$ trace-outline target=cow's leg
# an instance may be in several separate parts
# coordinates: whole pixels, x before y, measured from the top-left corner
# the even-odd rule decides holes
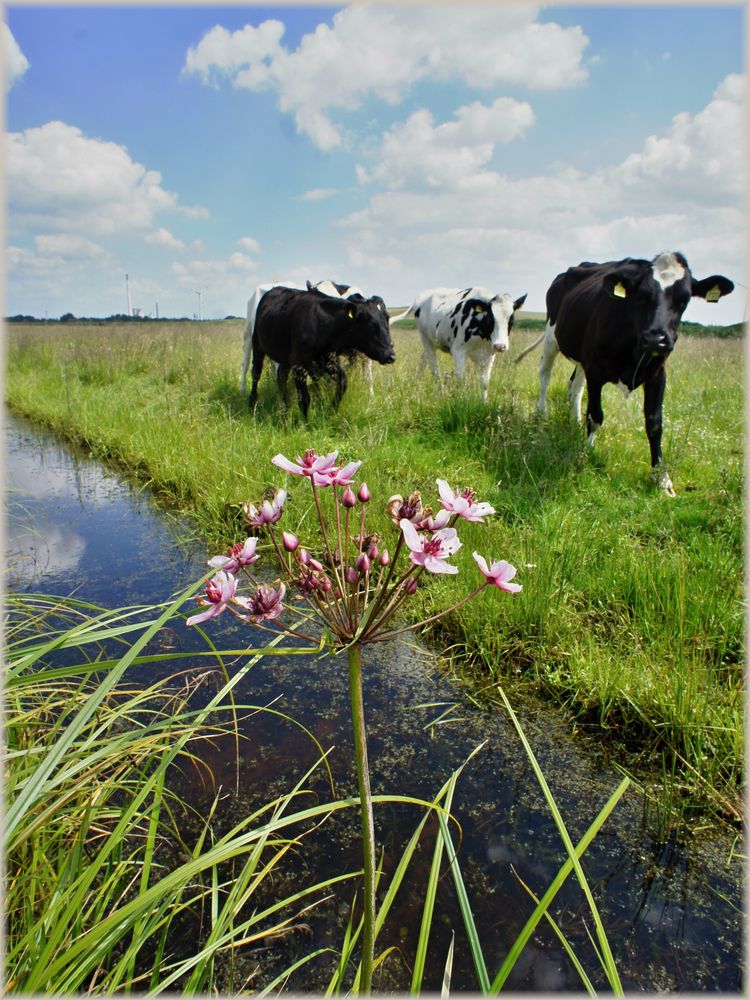
[[[277,385],[282,402],[288,407],[289,403],[288,394],[288,378],[290,371],[289,365],[275,364],[275,375]]]
[[[243,396],[246,391],[246,382],[252,349],[252,341],[253,337],[250,320],[247,320],[243,333],[243,360],[241,374],[240,391]]]
[[[251,409],[257,402],[257,393],[258,385],[262,372],[265,356],[265,354],[259,346],[254,334],[251,340],[252,348],[252,382],[251,391],[248,400],[248,405]]]
[[[554,362],[559,352],[559,347],[554,332],[554,326],[548,322],[544,334],[543,349],[539,367],[540,383],[540,392],[537,404],[537,410],[543,415],[546,411],[546,397]]]
[[[425,365],[428,365],[437,381],[441,382],[440,366],[434,344],[427,339],[420,331],[420,335],[422,340],[423,352],[421,357],[418,371],[421,373]]]
[[[595,438],[597,432],[603,424],[604,416],[601,403],[601,396],[603,386],[601,382],[587,379],[587,405],[586,420],[587,442],[589,446],[593,446]]]
[[[481,362],[477,362],[480,367],[480,377],[482,392],[482,397],[485,405],[488,405],[488,387],[495,359],[494,351],[490,355],[483,367],[481,367]]]
[[[307,418],[310,400],[310,395],[307,383],[307,372],[302,366],[295,366],[293,369],[293,376],[296,388],[299,405],[303,418]]]
[[[331,361],[330,370],[336,385],[334,400],[334,405],[338,407],[342,399],[347,387],[347,376],[343,366],[336,355],[331,355]]]
[[[572,415],[576,423],[580,424],[581,420],[581,406],[583,393],[585,382],[585,374],[581,365],[576,365],[571,375],[568,385],[568,394],[571,406]]]
[[[459,344],[459,349],[455,349],[451,351],[454,363],[456,376],[461,383],[465,378],[467,357],[465,351],[461,349]]]
[[[666,381],[666,371],[663,365],[655,375],[644,383],[644,413],[646,433],[649,441],[651,456],[652,478],[668,496],[675,496],[674,487],[664,465],[661,448],[663,403]]]

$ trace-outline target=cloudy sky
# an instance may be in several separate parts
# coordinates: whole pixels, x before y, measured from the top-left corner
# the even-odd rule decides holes
[[[102,316],[126,311],[126,272],[132,306],[164,316],[241,314],[259,281],[333,278],[382,295],[390,306],[408,305],[423,288],[474,284],[528,298],[526,308],[543,312],[545,290],[558,271],[581,261],[653,256],[665,249],[681,249],[697,278],[722,272],[739,284],[733,294],[715,305],[691,302],[686,320],[727,323],[747,319],[745,218],[745,5],[536,6],[529,4],[359,4],[342,7],[283,6],[39,7],[10,4],[5,7],[6,132],[6,314]]]

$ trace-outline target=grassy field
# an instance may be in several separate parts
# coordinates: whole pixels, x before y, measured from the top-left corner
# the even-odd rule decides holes
[[[743,740],[743,342],[737,338],[683,337],[670,361],[665,408],[664,452],[678,496],[670,501],[650,483],[640,392],[627,402],[611,385],[604,392],[605,423],[592,452],[569,417],[565,387],[570,365],[558,361],[545,421],[536,416],[537,355],[515,366],[511,358],[539,334],[540,322],[519,325],[511,337],[511,357],[495,363],[488,408],[483,407],[477,379],[457,386],[446,361],[443,389],[418,368],[420,350],[412,322],[393,328],[398,362],[376,370],[374,400],[356,371],[340,410],[332,412],[323,392],[313,403],[308,424],[282,408],[269,373],[263,381],[254,417],[238,391],[242,320],[209,323],[12,325],[7,336],[6,400],[13,411],[46,425],[142,478],[160,498],[191,518],[209,550],[243,537],[241,507],[271,485],[284,485],[284,475],[269,462],[278,451],[292,458],[308,447],[364,461],[359,478],[366,480],[381,511],[380,531],[387,546],[396,538],[383,506],[390,495],[420,489],[424,501],[437,507],[436,477],[473,490],[498,511],[486,524],[463,527],[458,577],[434,579],[415,598],[415,613],[438,609],[472,589],[478,578],[471,551],[515,563],[524,592],[514,596],[486,592],[443,621],[431,637],[475,687],[488,689],[497,678],[538,686],[567,707],[575,724],[601,730],[624,765],[663,773],[681,800],[735,819],[739,815]],[[306,512],[291,485],[287,521],[292,528],[302,523]]]

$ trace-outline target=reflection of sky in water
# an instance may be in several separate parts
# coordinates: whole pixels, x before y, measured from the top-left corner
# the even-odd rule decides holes
[[[462,826],[461,858],[484,946],[494,973],[532,907],[512,873],[513,868],[541,896],[564,859],[559,840],[514,732],[502,712],[477,710],[452,684],[433,671],[428,658],[399,644],[369,647],[364,656],[368,736],[374,791],[430,797],[478,744],[488,739],[487,747],[466,770],[458,786],[454,809]],[[8,583],[14,588],[75,595],[109,607],[162,601],[203,574],[207,555],[201,546],[176,541],[173,521],[117,477],[14,420],[9,422],[6,449]],[[584,867],[600,903],[626,989],[738,989],[741,954],[741,887],[739,866],[725,867],[729,844],[722,842],[681,850],[653,841],[643,829],[641,804],[634,794],[623,800],[586,855]],[[338,794],[353,794],[355,783],[351,760],[346,662],[329,658],[267,658],[252,670],[237,695],[255,704],[271,703],[311,729],[324,748],[337,748],[331,758]],[[517,709],[575,841],[580,837],[619,781],[619,775],[579,740],[571,740],[566,722],[547,708],[530,702]],[[270,788],[285,789],[312,764],[318,753],[300,728],[257,714],[242,726],[241,795],[228,809],[246,809]],[[550,932],[540,927],[508,984],[512,990],[581,989]],[[350,817],[328,823],[320,836],[331,838],[321,850],[336,872],[357,868],[356,835]],[[579,889],[569,880],[558,899],[565,933],[570,934],[589,972],[596,964],[582,930],[582,916],[590,924]],[[394,807],[377,816],[378,831],[387,853],[414,829],[415,813]],[[394,912],[394,939],[382,941],[412,951],[422,911],[407,897]],[[208,629],[217,648],[239,648],[255,640],[225,612]],[[451,927],[461,926],[452,893],[444,889],[435,937],[438,954],[445,956]],[[234,783],[231,753],[219,741],[202,752],[218,782],[228,788]],[[178,620],[157,641],[158,650],[199,648],[199,636]],[[455,959],[453,990],[474,988],[475,979],[463,953]],[[341,941],[341,926],[332,931],[313,921],[309,949]],[[426,849],[416,863],[415,886],[425,885],[432,850]],[[190,793],[200,800],[201,784],[191,785]],[[721,903],[719,892],[735,902],[735,907]]]

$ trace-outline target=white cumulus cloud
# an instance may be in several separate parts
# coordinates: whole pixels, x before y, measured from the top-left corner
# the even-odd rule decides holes
[[[554,275],[576,261],[638,256],[651,257],[664,249],[683,250],[698,277],[717,272],[742,282],[745,232],[741,180],[745,172],[743,137],[746,131],[745,78],[731,74],[721,84],[706,107],[695,113],[679,113],[661,134],[650,136],[618,165],[582,170],[563,165],[534,177],[510,177],[488,166],[487,151],[470,155],[472,128],[486,123],[486,110],[455,117],[456,121],[437,126],[427,112],[418,112],[386,134],[375,167],[359,178],[383,180],[385,189],[375,191],[363,209],[335,220],[352,265],[351,279],[362,283],[364,277],[355,270],[365,261],[371,261],[366,287],[393,287],[400,304],[409,301],[423,287],[480,284],[516,295],[529,292],[528,308],[543,309],[545,291]],[[689,317],[704,322],[718,315],[718,307],[707,306],[708,319],[697,302],[691,305]],[[727,306],[733,314],[742,315],[741,289]],[[450,125],[447,135],[455,141],[442,145],[438,135]],[[401,262],[394,282],[393,259]]]
[[[30,65],[7,24],[3,25],[4,33],[4,57],[6,90],[10,89],[27,71]]]
[[[6,182],[9,207],[9,220],[12,227],[59,229],[100,235],[130,233],[150,229],[157,214],[166,211],[180,211],[176,195],[163,187],[161,175],[132,160],[125,147],[115,143],[88,137],[79,129],[59,121],[52,121],[44,125],[7,135]]]
[[[510,142],[534,124],[534,112],[528,103],[502,97],[487,106],[477,101],[457,109],[453,121],[435,125],[433,115],[426,109],[417,110],[404,122],[396,125],[384,135],[379,162],[370,173],[358,166],[357,173],[361,182],[378,181],[399,189],[411,181],[420,181],[431,187],[456,186],[489,164],[497,143]]]
[[[260,254],[261,250],[261,245],[257,240],[250,236],[246,236],[237,240],[237,245],[240,249],[256,255]]]
[[[236,88],[276,91],[279,109],[294,116],[298,131],[307,135],[318,148],[327,151],[345,143],[345,133],[333,115],[357,109],[367,97],[395,104],[401,101],[415,83],[424,80],[457,80],[479,88],[508,83],[535,89],[554,89],[578,85],[587,78],[581,59],[588,40],[579,27],[564,28],[554,22],[544,23],[537,20],[538,8],[528,5],[357,5],[348,6],[333,15],[331,26],[322,22],[292,50],[282,46],[283,24],[272,20],[231,33],[219,25],[213,28],[187,54],[183,71],[211,84],[228,77]]]

